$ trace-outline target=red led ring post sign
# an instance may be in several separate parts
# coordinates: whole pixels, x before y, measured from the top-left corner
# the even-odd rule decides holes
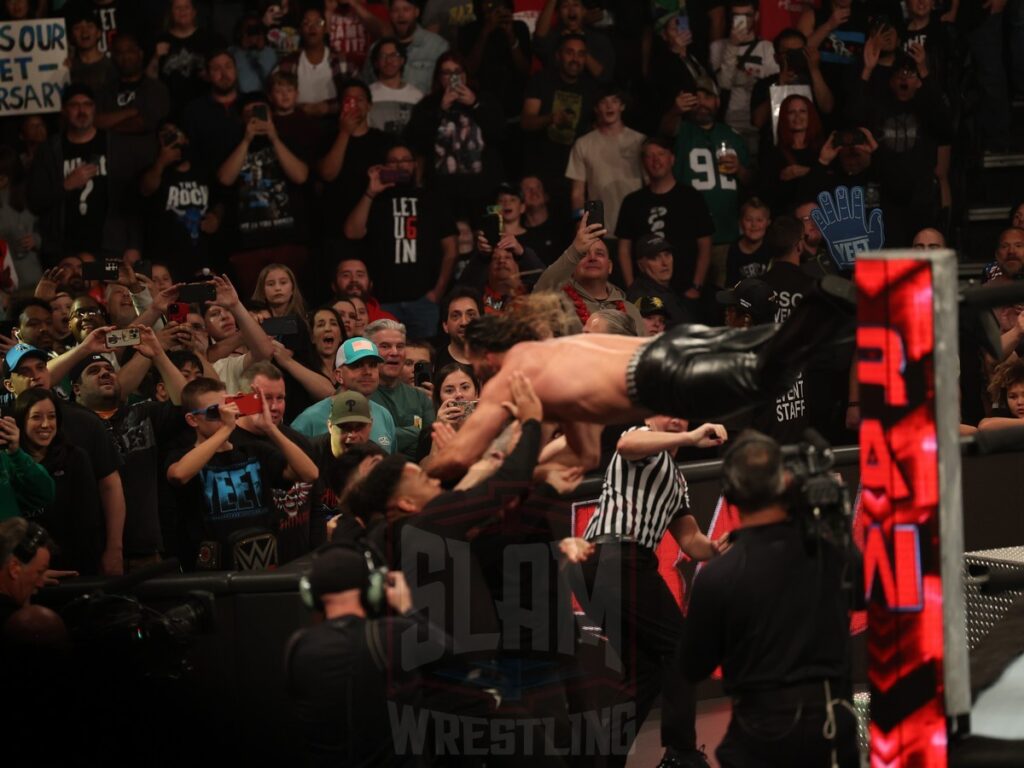
[[[963,582],[963,540],[959,419],[956,255],[951,251],[903,250],[858,254],[856,269],[858,296],[857,362],[862,419],[860,439],[865,585],[868,601],[868,676],[871,688],[871,762],[872,768],[909,766],[933,768],[947,765],[947,735],[967,730],[970,702]]]

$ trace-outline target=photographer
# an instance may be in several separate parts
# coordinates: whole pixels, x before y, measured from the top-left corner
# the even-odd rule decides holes
[[[848,704],[851,692],[848,639],[848,602],[840,584],[860,582],[843,552],[826,539],[815,539],[811,548],[797,520],[790,516],[786,496],[791,481],[783,465],[783,452],[777,442],[758,432],[745,432],[724,456],[722,473],[725,498],[740,509],[740,529],[732,534],[730,550],[704,567],[695,580],[687,618],[682,657],[683,670],[693,682],[706,678],[721,664],[724,690],[733,698],[731,723],[715,757],[723,767],[756,765],[817,766],[859,766],[856,718]]]

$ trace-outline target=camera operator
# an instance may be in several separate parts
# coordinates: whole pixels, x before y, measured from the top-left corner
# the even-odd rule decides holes
[[[785,493],[792,481],[783,466],[783,453],[778,443],[763,434],[750,431],[741,435],[724,457],[722,472],[725,498],[739,508],[740,528],[732,534],[730,550],[704,567],[695,580],[688,614],[682,660],[683,669],[693,682],[706,678],[721,664],[724,690],[732,697],[732,721],[716,755],[721,767],[774,765],[791,767],[859,766],[856,718],[848,704],[851,692],[848,640],[848,598],[840,588],[843,581],[858,585],[857,572],[846,572],[848,565],[858,569],[835,544],[820,537],[809,543],[797,519],[791,517]]]
[[[370,554],[346,545],[331,545],[313,558],[312,570],[301,588],[308,606],[322,613],[324,620],[294,634],[286,649],[286,682],[302,734],[307,765],[333,765],[394,766],[418,763],[416,755],[396,756],[387,707],[396,705],[389,695],[397,687],[408,692],[416,690],[416,671],[422,666],[419,660],[402,653],[401,634],[411,627],[428,627],[429,639],[411,646],[431,660],[438,658],[438,647],[447,645],[443,634],[430,626],[422,615],[413,610],[410,592],[401,572],[382,573],[374,568]],[[370,582],[383,577],[383,597]],[[380,617],[384,599],[395,614]]]

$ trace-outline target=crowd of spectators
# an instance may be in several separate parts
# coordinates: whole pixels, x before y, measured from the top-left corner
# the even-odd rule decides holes
[[[61,114],[8,117],[0,125],[0,288],[4,483],[0,516],[24,515],[42,523],[59,544],[54,567],[113,575],[174,554],[186,568],[253,567],[287,561],[318,546],[359,465],[345,458],[347,446],[367,442],[366,462],[394,452],[417,462],[431,454],[435,422],[454,428],[471,413],[481,385],[466,353],[466,327],[480,316],[512,311],[532,294],[554,293],[579,331],[649,335],[688,321],[736,326],[783,321],[821,274],[851,275],[853,263],[819,226],[821,198],[863,200],[861,231],[871,246],[941,248],[949,234],[954,144],[964,123],[988,150],[1008,147],[1010,92],[1024,89],[1017,61],[1019,26],[1004,25],[1003,4],[826,0],[820,3],[725,1],[475,0],[199,3],[194,0],[70,0],[66,3],[6,1],[7,19],[64,15],[72,48]],[[785,443],[813,425],[835,442],[852,442],[859,413],[849,347],[808,369],[787,394],[728,427],[754,425]],[[1021,308],[997,309],[1005,359],[962,358],[965,425],[994,426],[1019,417]],[[1024,275],[1023,205],[1000,237],[984,278],[1002,283]],[[273,559],[254,563],[242,545],[258,534],[274,538]],[[340,411],[341,393],[366,399],[357,420]],[[135,336],[121,347],[109,337],[120,330]],[[1002,64],[1004,34],[1014,67]]]

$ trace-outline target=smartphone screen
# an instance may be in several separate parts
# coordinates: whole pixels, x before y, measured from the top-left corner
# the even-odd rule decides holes
[[[181,286],[178,290],[178,301],[185,303],[201,303],[215,300],[216,296],[216,287],[211,283],[191,283]]]

